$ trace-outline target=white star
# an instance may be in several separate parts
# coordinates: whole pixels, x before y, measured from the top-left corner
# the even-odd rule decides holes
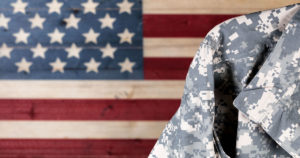
[[[51,42],[49,43],[59,42],[57,43],[62,43],[62,39],[65,34],[65,33],[58,32],[60,31],[56,28],[54,31],[55,32],[49,33],[48,32],[48,36],[51,38]]]
[[[85,43],[91,42],[96,43],[97,43],[97,39],[99,35],[100,37],[100,33],[95,33],[93,29],[91,27],[88,33],[83,33],[83,35],[85,38]]]
[[[51,62],[50,64],[52,67],[52,73],[56,72],[57,71],[62,72],[60,73],[64,73],[64,66],[68,63],[64,62],[63,62],[58,58],[57,57],[55,62]]]
[[[111,47],[110,43],[107,43],[106,47],[105,48],[101,48],[99,49],[103,52],[102,57],[102,58],[107,57],[111,57],[113,59],[114,58],[114,54],[117,49],[118,48],[112,47]]]
[[[100,4],[98,3],[93,2],[93,0],[89,0],[86,2],[81,4],[84,8],[84,14],[88,13],[89,12],[90,12],[94,14],[96,14],[96,7]]]
[[[0,14],[0,28],[1,26],[7,29],[8,27],[8,23],[10,20],[10,18],[6,18],[3,14]]]
[[[27,39],[30,34],[26,32],[23,32],[25,31],[21,28],[18,33],[14,33],[13,36],[15,36],[16,40],[16,43],[23,42],[27,44]]]
[[[10,58],[10,54],[13,49],[9,47],[7,47],[7,46],[4,42],[0,48],[0,58],[3,57],[5,57]]]
[[[78,29],[78,23],[80,20],[80,18],[76,18],[72,13],[69,17],[70,18],[65,18],[64,20],[67,24],[66,28],[68,28],[75,27],[73,28]]]
[[[14,13],[20,12],[24,14],[25,14],[25,9],[28,4],[24,2],[21,1],[23,0],[17,0],[16,2],[11,4],[11,5],[14,9],[13,13],[16,14]]]
[[[101,28],[101,29],[107,27],[113,29],[113,22],[117,19],[115,18],[111,18],[109,14],[107,12],[104,18],[99,18],[99,21],[102,23]]]
[[[31,48],[31,50],[34,54],[33,57],[36,58],[38,57],[45,58],[45,53],[47,50],[47,48],[42,47],[42,46],[39,42],[35,48]]]
[[[132,68],[135,64],[135,62],[130,62],[129,58],[127,56],[125,60],[123,61],[125,62],[119,62],[121,63],[117,64],[121,66],[121,72],[128,71],[131,73],[133,72]]]
[[[56,1],[58,0],[51,0],[53,1],[45,4],[48,6],[49,9],[48,12],[50,14],[54,12],[57,12],[55,13],[60,14],[60,10],[63,5],[63,3],[61,2]]]
[[[89,62],[84,63],[84,64],[87,68],[86,71],[87,73],[91,71],[95,71],[93,72],[98,73],[98,67],[102,64],[99,62],[97,62],[93,59],[95,58],[91,58]]]
[[[68,58],[75,57],[76,58],[80,58],[79,55],[79,54],[82,49],[82,48],[77,47],[74,42],[71,46],[72,47],[66,48],[66,50],[68,54]]]
[[[35,16],[34,17],[29,19],[29,20],[31,23],[31,28],[38,27],[38,28],[43,29],[43,22],[47,19],[43,18],[42,18],[38,15],[40,14],[35,14]]]
[[[120,14],[124,12],[128,12],[126,13],[131,14],[131,7],[135,4],[131,2],[128,2],[128,0],[123,0],[123,2],[121,3],[117,3],[117,7],[118,5],[120,7],[119,14]]]
[[[20,72],[24,71],[28,73],[30,73],[30,67],[32,64],[32,62],[25,61],[27,60],[23,57],[21,61],[20,62],[16,62],[15,64],[18,68],[18,70],[16,71]]]
[[[130,33],[128,29],[126,28],[123,33],[118,33],[118,35],[121,39],[120,40],[120,44],[126,42],[130,43],[131,45],[132,41],[132,37],[136,34],[134,33]]]

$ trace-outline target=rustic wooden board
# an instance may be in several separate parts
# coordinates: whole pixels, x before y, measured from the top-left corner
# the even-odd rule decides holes
[[[214,14],[206,15],[192,15],[178,14],[174,15],[170,14],[147,14],[143,16],[143,37],[172,37],[179,38],[204,37],[208,32],[210,30],[215,26],[220,23],[226,20],[234,17],[239,16],[239,14],[221,15],[212,15]]]
[[[28,139],[32,138],[37,139],[46,139],[50,138],[55,139],[63,139],[61,138],[70,139],[134,139],[153,139],[158,138],[161,133],[167,122],[165,121],[126,121],[122,120],[118,121],[65,121],[24,121],[7,120],[3,121],[0,121],[0,138],[10,139],[8,138],[17,139],[24,138]]]
[[[57,81],[53,80],[17,80],[13,81],[7,80],[0,80],[0,98],[5,99],[45,99],[43,98],[52,99],[97,99],[177,99],[182,97],[184,86],[185,80],[124,80],[121,81],[115,80],[61,80]]]
[[[144,157],[146,158],[148,153],[150,153],[151,149],[155,142],[155,139],[13,139],[0,139],[0,157],[11,158],[18,158],[22,157],[34,158],[72,158],[76,157],[85,158],[140,158]]]
[[[265,10],[279,7],[295,3],[299,3],[299,0],[241,0],[208,0],[210,1],[202,0],[184,0],[180,1],[176,0],[143,0],[143,14],[241,14],[253,12],[261,10]]]
[[[56,99],[50,100],[42,99],[28,100],[24,99],[20,100],[16,100],[2,99],[0,102],[0,120],[169,120],[178,108],[180,104],[180,99],[138,99],[134,100],[118,99],[105,100],[93,99],[90,100],[86,99],[73,100],[62,99],[58,100]]]
[[[162,57],[163,58],[182,58],[180,57],[187,58],[192,58],[194,57],[199,46],[203,39],[202,37],[176,38],[172,38],[168,37],[164,38],[152,37],[154,38],[148,37],[147,37],[143,39],[144,41],[144,56],[145,58],[149,58],[153,57],[158,58]]]
[[[169,79],[176,80],[185,79],[190,65],[192,61],[192,58],[147,58],[144,62],[144,67],[145,71],[144,74],[144,78],[147,80],[165,80]]]

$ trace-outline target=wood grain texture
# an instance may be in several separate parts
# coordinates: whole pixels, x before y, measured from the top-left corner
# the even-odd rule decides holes
[[[143,14],[143,36],[146,37],[174,37],[181,38],[190,37],[188,38],[195,37],[205,37],[209,30],[210,30],[215,26],[220,23],[226,20],[240,15],[236,14],[226,15],[217,15],[209,14],[211,15],[193,14],[188,15],[182,14],[178,14],[174,15],[170,14]]]
[[[193,58],[165,58],[159,57],[161,58],[147,58],[147,60],[144,60],[144,70],[145,68],[144,74],[144,78],[147,80],[171,80],[169,79],[176,80],[185,80],[188,70]]]
[[[190,57],[190,58],[194,57],[199,46],[203,39],[202,37],[198,37],[192,38],[194,37],[188,38],[162,38],[156,37],[150,38],[144,38],[144,55],[145,59],[154,57],[159,58],[159,57],[176,58],[181,58],[181,57],[185,58]]]
[[[147,157],[151,150],[155,142],[155,139],[0,139],[0,157],[3,158],[13,158],[11,157],[20,158],[57,158],[97,158],[138,158]]]
[[[57,100],[38,99],[30,100],[18,99],[14,100],[2,99],[0,102],[0,120],[169,120],[179,107],[180,103],[180,99],[143,99],[127,100],[123,99],[113,100],[105,99],[101,100],[95,99],[90,100],[86,99],[70,100],[65,99]]]
[[[131,155],[130,154],[124,155],[112,155],[108,154],[104,155],[99,154],[95,155],[84,155],[80,154],[70,155],[69,154],[65,155],[61,154],[57,155],[37,154],[29,154],[24,153],[20,154],[4,154],[0,155],[1,158],[36,158],[36,157],[41,158],[76,158],[111,158],[147,158],[149,154]]]
[[[295,3],[299,3],[299,0],[241,0],[208,0],[210,1],[202,0],[186,0],[182,1],[174,0],[143,0],[143,13],[146,14],[242,14],[275,8]]]
[[[184,88],[185,80],[97,80],[38,80],[0,80],[0,98],[5,99],[45,99],[43,98],[52,99],[176,99],[181,98]]]
[[[46,139],[50,138],[55,139],[120,139],[157,139],[161,133],[167,122],[168,121],[126,121],[122,120],[118,121],[24,121],[6,120],[4,121],[0,121],[0,138],[11,139],[19,139],[23,138],[30,139]]]

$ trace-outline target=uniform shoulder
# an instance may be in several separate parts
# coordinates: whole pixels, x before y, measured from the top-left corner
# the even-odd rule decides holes
[[[253,32],[254,31],[263,33],[267,35],[271,32],[278,28],[282,27],[281,23],[277,17],[280,16],[285,16],[283,15],[279,15],[287,12],[284,11],[291,8],[296,4],[291,4],[293,5],[289,5],[277,8],[268,9],[244,14],[233,17],[225,20],[219,23],[210,29],[206,35],[201,43],[201,45],[207,45],[215,49],[219,47],[224,38],[234,38],[237,34],[241,35],[243,34],[247,34],[247,36],[255,36],[255,34],[249,34],[249,32]],[[228,32],[239,32],[237,33],[230,33]],[[232,34],[232,37],[228,37],[231,36]]]
[[[254,16],[254,13],[249,13],[250,14],[246,14],[233,17],[225,20],[217,24],[208,31],[203,40],[201,43],[201,45],[206,45],[211,47],[215,49],[218,48],[224,38],[227,38],[228,34],[225,33],[228,32],[229,29],[238,27],[238,23],[239,24],[243,22],[248,24],[251,22],[247,22],[246,16],[250,15],[251,14],[251,16]]]

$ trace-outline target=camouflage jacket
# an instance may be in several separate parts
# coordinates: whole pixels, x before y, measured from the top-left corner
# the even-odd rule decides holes
[[[215,26],[208,32],[198,48],[188,70],[185,81],[184,90],[179,108],[165,127],[150,154],[148,158],[208,158],[212,157],[273,158],[300,157],[300,2],[278,8],[253,12],[228,19]]]

